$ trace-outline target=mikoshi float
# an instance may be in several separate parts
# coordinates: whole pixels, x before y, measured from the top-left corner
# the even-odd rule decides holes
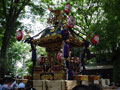
[[[66,71],[67,73],[66,69],[68,68],[64,67],[67,65],[65,65],[65,61],[69,59],[69,58],[66,57],[65,59],[61,54],[61,56],[59,55],[63,52],[65,55],[67,52],[65,54],[62,50],[60,54],[60,51],[64,46],[64,42],[62,38],[61,31],[62,31],[61,28],[58,28],[56,31],[54,27],[54,29],[50,29],[50,28],[46,30],[45,29],[45,33],[44,31],[40,38],[36,39],[33,40],[33,44],[43,47],[45,47],[47,52],[47,57],[46,61],[42,60],[41,58],[41,61],[45,61],[41,64],[45,63],[43,64],[47,65],[45,67],[42,65],[38,67],[35,67],[35,74],[33,75],[36,75],[41,76],[39,75],[44,73],[42,72],[46,73],[44,72],[49,73],[53,73],[54,75],[54,79],[66,79]],[[81,47],[83,44],[82,40],[77,39],[77,36],[76,38],[71,35],[70,35],[68,40],[66,41],[69,42],[69,49],[73,48],[74,47]],[[41,77],[38,78],[43,79],[42,78],[42,75]],[[60,58],[62,58],[62,60],[58,59]],[[47,76],[49,79],[48,75]],[[58,58],[57,57],[58,55]],[[35,77],[37,78],[36,76]]]
[[[85,55],[86,53],[88,59],[92,58],[90,52],[88,48],[90,43],[91,42],[89,42],[78,34],[78,33],[74,31],[75,19],[74,14],[73,16],[72,12],[70,16],[70,4],[66,3],[68,4],[65,4],[65,10],[54,10],[50,8],[48,8],[50,11],[50,15],[48,19],[48,23],[52,25],[54,26],[52,26],[47,28],[42,31],[37,35],[32,37],[29,37],[24,41],[30,44],[32,49],[32,53],[33,69],[32,75],[34,80],[74,80],[72,79],[79,80],[87,80],[91,78],[91,76],[84,77],[85,74],[87,74],[85,67],[84,61]],[[84,49],[80,59],[79,57],[71,57],[71,49],[77,47],[84,47]],[[35,46],[45,47],[47,53],[47,57],[46,57],[43,55],[41,55],[38,59],[36,56],[36,50]],[[97,39],[95,38],[93,42],[97,45],[99,41],[98,37],[96,42],[95,40]],[[95,79],[97,79],[99,78],[97,75]],[[82,66],[82,71],[80,70]]]

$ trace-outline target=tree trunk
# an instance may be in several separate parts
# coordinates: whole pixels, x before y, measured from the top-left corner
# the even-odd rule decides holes
[[[6,56],[7,50],[11,36],[14,29],[15,21],[16,23],[17,19],[19,16],[22,10],[24,9],[25,5],[26,5],[31,1],[29,0],[24,0],[22,4],[22,5],[17,7],[16,4],[17,6],[20,2],[21,4],[20,0],[15,0],[15,2],[12,1],[14,0],[10,0],[13,2],[11,2],[11,6],[7,5],[9,6],[5,5],[8,4],[4,1],[6,0],[2,0],[2,4],[5,18],[6,22],[6,25],[5,30],[6,28],[4,35],[1,48],[0,57],[0,77],[2,77],[3,78],[5,74],[5,67],[6,69],[5,65],[6,61]],[[9,7],[11,8],[7,10],[5,9],[7,9],[6,6]]]
[[[118,48],[115,53],[113,60],[113,81],[117,83],[118,81],[120,84],[120,48]]]
[[[3,39],[1,48],[0,57],[0,63],[1,61],[0,66],[0,76],[2,79],[5,75],[6,67],[6,55],[7,49],[11,36],[12,30],[13,28],[12,27],[10,28],[9,26],[7,27],[6,28]],[[7,25],[6,24],[6,26],[7,26]]]

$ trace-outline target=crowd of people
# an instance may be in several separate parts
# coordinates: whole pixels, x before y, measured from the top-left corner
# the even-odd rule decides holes
[[[31,90],[31,89],[32,88],[32,90],[35,90],[35,89],[30,86],[32,85],[27,86],[27,85],[29,82],[25,84],[21,79],[17,80],[12,78],[4,78],[0,80],[0,90]]]
[[[5,78],[1,80],[0,81],[0,90],[37,90],[31,87],[30,86],[29,80],[28,82],[28,84],[27,82],[25,86],[25,83],[22,82],[22,80],[18,80],[18,81],[14,79],[9,78]],[[88,85],[79,85],[75,86],[72,90],[103,90],[101,86],[97,84],[89,84],[91,85],[86,86]]]
[[[0,90],[37,90],[32,87],[32,83],[29,79],[27,82],[26,84],[22,79],[21,79],[6,78],[4,78],[0,80]],[[92,84],[86,85],[81,85],[83,84],[77,85],[70,90],[103,90],[102,86],[98,84],[90,83]],[[116,89],[118,88],[114,85],[113,85],[108,88],[110,89]]]
[[[98,84],[92,84],[94,83],[87,85],[89,86],[85,85],[79,85],[75,86],[72,90],[103,90],[101,86]]]

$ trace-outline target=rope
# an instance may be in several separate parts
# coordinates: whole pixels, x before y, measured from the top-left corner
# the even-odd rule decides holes
[[[55,26],[50,26],[50,27],[44,29],[40,32],[37,34],[33,36],[33,38],[39,36],[42,32],[46,31],[48,28],[50,28]]]
[[[84,42],[85,39],[84,38],[71,29],[68,30],[72,33],[73,33],[83,39]]]

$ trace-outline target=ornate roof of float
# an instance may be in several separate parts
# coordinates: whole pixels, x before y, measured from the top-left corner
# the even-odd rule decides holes
[[[61,28],[56,28],[52,27],[54,28],[46,28],[42,34],[41,34],[40,38],[36,39],[33,40],[33,44],[43,47],[47,48],[49,50],[47,51],[51,50],[50,51],[52,50],[59,49],[62,47],[62,40],[63,42],[61,32]],[[83,45],[83,43],[81,39],[76,36],[75,37],[70,34],[69,40],[70,42],[70,48],[75,47],[79,47]]]
[[[62,48],[63,42],[61,32],[63,30],[62,25],[60,28],[60,22],[63,21],[61,22],[66,22],[65,20],[66,16],[63,14],[61,10],[54,10],[50,8],[48,8],[50,12],[49,19],[48,17],[48,22],[49,24],[53,24],[55,26],[51,28],[46,28],[42,33],[40,37],[41,38],[35,39],[33,40],[33,44],[43,47],[45,47],[47,51],[48,51],[54,50],[52,51],[57,50],[61,48]],[[83,42],[81,38],[75,35],[73,35],[74,33],[71,34],[69,31],[69,42],[70,48],[75,47],[79,47],[83,45]],[[56,22],[58,22],[57,26],[56,23]]]

